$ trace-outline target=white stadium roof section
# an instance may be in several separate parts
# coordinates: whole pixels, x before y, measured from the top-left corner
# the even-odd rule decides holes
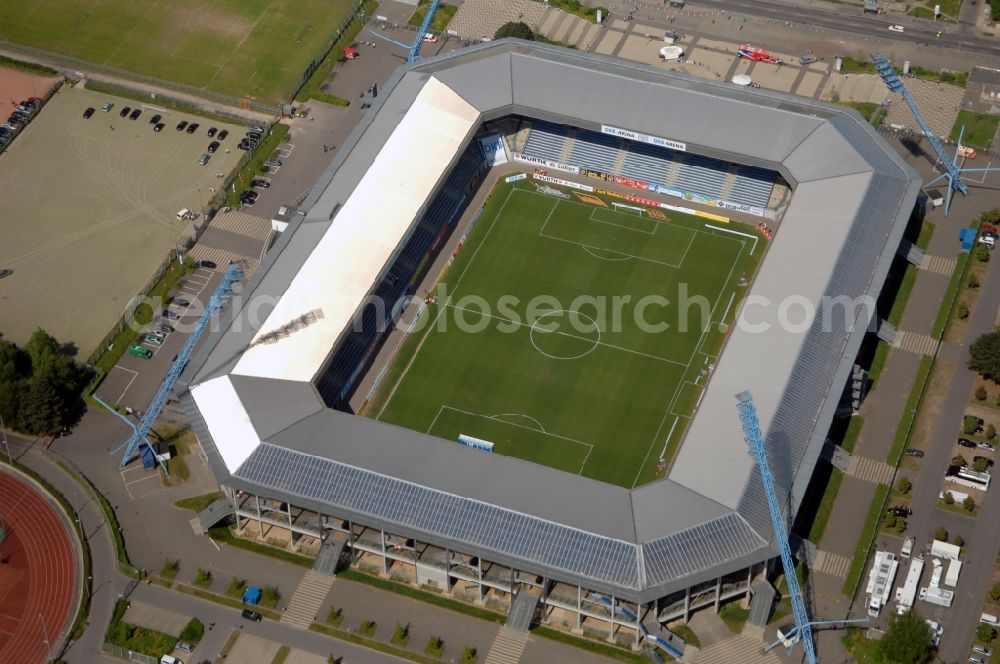
[[[455,444],[379,422],[327,411],[312,383],[363,299],[374,288],[449,169],[483,122],[511,115],[537,118],[598,131],[602,123],[686,143],[690,152],[778,171],[793,186],[793,196],[749,292],[769,300],[878,297],[920,190],[921,180],[855,111],[774,92],[696,79],[598,55],[503,39],[402,67],[346,142],[305,203],[308,214],[287,229],[232,309],[223,330],[212,335],[181,380],[191,391],[181,400],[221,484],[277,496],[385,529],[631,599],[645,601],[773,557],[776,552],[760,480],[746,451],[733,395],[747,389],[754,395],[776,484],[794,511],[805,491],[872,312],[836,310],[822,314],[805,330],[787,330],[778,325],[776,306],[751,310],[749,320],[772,324],[766,335],[733,329],[667,478],[630,490],[503,456],[457,451]],[[250,342],[320,308],[324,318],[273,344]],[[254,299],[277,302],[258,330],[252,316]],[[617,551],[614,563],[596,565],[610,547]],[[462,514],[490,515],[484,522],[462,518]]]
[[[300,381],[312,381],[342,331],[350,325],[354,314],[375,283],[451,161],[480,120],[478,111],[441,81],[430,79],[406,112],[326,232],[255,336],[254,341],[316,311],[316,321],[273,343],[259,343],[243,353],[232,372],[239,375]],[[413,166],[419,157],[420,168]]]

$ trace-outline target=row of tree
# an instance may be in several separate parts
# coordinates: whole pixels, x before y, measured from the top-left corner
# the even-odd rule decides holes
[[[31,337],[23,349],[0,337],[0,414],[6,426],[31,435],[56,434],[77,421],[83,410],[82,392],[92,376],[91,370],[74,361],[75,348],[62,344],[40,328]]]

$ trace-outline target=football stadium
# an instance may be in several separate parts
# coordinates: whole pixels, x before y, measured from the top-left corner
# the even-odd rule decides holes
[[[921,180],[855,111],[783,94],[700,80],[594,54],[502,39],[409,65],[397,71],[254,275],[235,292],[217,327],[181,378],[181,400],[227,498],[199,516],[204,528],[232,516],[240,533],[316,555],[315,569],[329,573],[344,563],[508,612],[510,625],[526,628],[534,620],[634,644],[690,612],[750,594],[766,620],[774,590],[766,583],[778,553],[761,479],[745,443],[734,395],[752,392],[781,503],[794,520],[864,339],[876,322],[874,306],[916,207]]]

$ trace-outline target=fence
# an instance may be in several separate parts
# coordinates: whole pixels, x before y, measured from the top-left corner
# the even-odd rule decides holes
[[[202,88],[156,78],[121,69],[107,65],[47,51],[29,46],[0,40],[0,49],[11,51],[34,59],[39,63],[53,66],[57,69],[62,69],[62,74],[75,77],[89,73],[101,74],[143,85],[159,87],[231,107],[242,108],[269,115],[277,115],[281,110],[279,105],[265,103],[254,99],[233,97]]]
[[[6,149],[38,115],[44,106],[61,86],[63,82],[59,82],[50,88],[43,96],[41,105],[31,114],[25,123],[10,135],[6,144],[0,146],[0,153],[3,153]]]
[[[135,652],[110,643],[104,643],[102,647],[103,652],[113,656],[131,662],[135,662],[138,664],[158,664],[159,660],[155,657]]]

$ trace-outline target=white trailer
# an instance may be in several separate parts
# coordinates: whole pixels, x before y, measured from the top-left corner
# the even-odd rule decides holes
[[[962,567],[962,562],[959,560],[951,560],[948,567],[944,580],[944,584],[951,587],[956,587]]]
[[[897,604],[897,612],[900,616],[913,607],[915,602],[924,565],[924,560],[918,557],[912,560],[908,569],[906,577],[903,585],[896,589],[895,596]]]
[[[936,559],[932,559],[932,575],[929,583],[929,587],[936,588],[940,586],[941,579],[943,575],[943,567],[941,562]]]
[[[954,597],[954,592],[949,590],[937,587],[920,588],[919,598],[928,603],[941,606],[948,608],[952,605]]]
[[[898,568],[898,561],[895,555],[887,551],[877,551],[873,565],[870,571],[866,591],[869,596],[868,609],[868,615],[872,617],[878,617],[882,607],[888,602],[890,594]]]
[[[960,553],[960,549],[957,545],[951,544],[937,540],[933,540],[930,553],[933,556],[939,558],[958,560]]]

